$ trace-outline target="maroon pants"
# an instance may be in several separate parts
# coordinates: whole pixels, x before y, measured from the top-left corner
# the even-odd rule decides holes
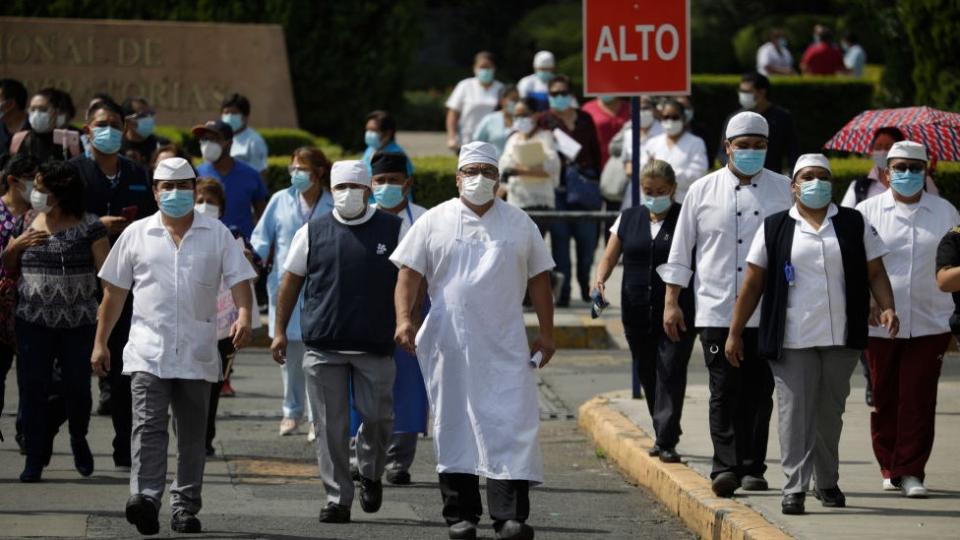
[[[874,410],[871,414],[871,433],[874,452],[884,478],[900,478],[904,476],[914,476],[923,480],[925,467],[933,447],[937,388],[943,357],[949,342],[950,333],[903,339],[870,338],[866,353],[873,388]]]

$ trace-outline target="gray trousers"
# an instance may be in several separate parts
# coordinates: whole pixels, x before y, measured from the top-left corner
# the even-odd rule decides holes
[[[783,489],[784,494],[807,492],[813,477],[819,489],[829,489],[837,486],[839,475],[839,442],[843,425],[842,417],[845,410],[845,403],[850,391],[850,379],[859,357],[859,351],[838,347],[816,347],[804,349],[783,349],[781,360],[770,362],[777,390],[779,422],[779,437],[782,466],[786,479]]]
[[[393,390],[395,366],[392,355],[378,356],[370,354],[345,354],[308,348],[304,358],[304,370],[306,375],[307,393],[314,402],[317,457],[320,475],[329,502],[350,506],[354,496],[354,488],[350,472],[350,382],[352,377],[354,404],[362,419],[362,425],[357,435],[357,453],[360,473],[365,479],[378,480],[383,475],[386,459],[386,450],[392,435],[393,421]]]
[[[415,459],[417,445],[418,433],[396,432],[391,436],[386,452],[386,459],[385,470],[392,472],[405,472],[409,470]],[[359,469],[359,463],[356,451],[356,437],[350,438],[350,464],[351,468]]]
[[[152,499],[159,508],[166,481],[167,465],[169,410],[173,411],[173,426],[177,439],[177,469],[175,479],[170,489],[172,512],[185,511],[196,515],[202,507],[201,494],[206,455],[205,448],[206,427],[211,384],[205,380],[163,379],[144,372],[134,372],[131,378],[132,414],[131,459],[130,494],[141,494]]]

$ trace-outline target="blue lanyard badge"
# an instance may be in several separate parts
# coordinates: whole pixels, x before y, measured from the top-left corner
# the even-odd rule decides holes
[[[784,266],[784,272],[785,278],[789,286],[795,286],[796,280],[796,275],[794,266],[790,262],[786,262]]]

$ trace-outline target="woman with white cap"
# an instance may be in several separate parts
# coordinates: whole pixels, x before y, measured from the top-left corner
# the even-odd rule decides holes
[[[874,453],[880,466],[884,490],[901,490],[906,497],[926,497],[927,491],[923,484],[926,464],[933,446],[937,387],[943,357],[950,339],[949,321],[955,307],[950,294],[939,289],[935,277],[937,272],[936,259],[939,242],[950,229],[960,223],[960,215],[951,203],[923,191],[928,161],[925,146],[911,141],[899,141],[892,146],[887,155],[887,169],[891,190],[860,203],[857,208],[891,251],[884,257],[902,324],[896,340],[879,329],[871,329],[866,355],[873,388],[874,410],[871,415],[871,431]]]
[[[533,98],[538,106],[537,111],[545,110],[549,107],[548,94],[548,84],[554,75],[555,63],[553,52],[542,50],[535,54],[533,62],[534,73],[524,77],[518,82],[517,87],[521,98]]]
[[[845,507],[845,496],[838,486],[839,445],[846,399],[850,390],[850,378],[862,349],[866,348],[870,292],[883,309],[880,319],[888,336],[896,335],[898,322],[894,309],[893,296],[881,257],[888,251],[873,230],[856,211],[832,204],[832,175],[828,159],[821,154],[804,154],[795,164],[792,187],[796,202],[791,209],[769,216],[755,233],[747,258],[748,268],[736,305],[725,347],[725,356],[736,364],[744,358],[743,330],[763,297],[759,330],[760,360],[769,362],[777,388],[781,460],[786,480],[783,490],[782,510],[784,514],[803,514],[805,495],[812,477],[816,478],[815,496],[827,507]]]

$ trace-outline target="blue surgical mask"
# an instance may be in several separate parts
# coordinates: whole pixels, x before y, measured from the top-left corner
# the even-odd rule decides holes
[[[155,118],[152,116],[145,116],[147,117],[138,118],[137,123],[136,132],[140,137],[145,138],[153,134],[155,127]]]
[[[747,176],[753,176],[761,171],[765,163],[766,149],[759,150],[753,149],[733,149],[732,162],[737,171]]]
[[[813,209],[820,209],[825,207],[832,201],[832,182],[821,179],[814,179],[812,180],[803,181],[798,184],[799,188],[799,199],[802,204],[808,208]]]
[[[234,133],[238,132],[244,125],[243,120],[243,115],[238,113],[223,113],[221,117],[222,121],[227,124],[233,129]]]
[[[476,76],[481,83],[485,84],[489,84],[493,82],[494,78],[495,70],[492,68],[479,68],[476,73]]]
[[[788,40],[782,37],[777,40],[777,43],[781,49],[787,49],[788,45]]]
[[[553,71],[549,70],[536,70],[536,75],[539,80],[544,83],[548,83],[554,76]]]
[[[649,197],[644,194],[642,204],[651,212],[657,215],[661,214],[670,208],[673,202],[670,196]]]
[[[291,175],[291,185],[299,192],[304,192],[308,190],[312,187],[312,184],[309,171],[307,171],[296,169]]]
[[[120,149],[122,141],[122,132],[119,130],[110,126],[97,126],[91,128],[91,144],[96,150],[104,154],[116,154]]]
[[[379,133],[377,131],[367,130],[364,136],[364,140],[367,147],[375,149],[379,148],[381,144]]]
[[[908,170],[903,172],[891,170],[890,183],[892,189],[902,196],[907,197],[911,197],[915,195],[923,189],[925,181],[925,176],[923,171],[919,171],[915,173]]]
[[[388,209],[397,207],[403,202],[404,196],[402,186],[386,184],[374,187],[373,192],[374,197],[378,205],[382,208]]]
[[[162,212],[168,216],[174,218],[180,218],[185,216],[194,210],[194,194],[192,190],[180,189],[176,189],[168,191],[160,191],[159,207]]]
[[[549,96],[549,105],[551,109],[558,111],[564,111],[570,108],[572,104],[572,95],[568,94],[564,94],[566,95]]]
[[[512,100],[508,101],[507,101],[505,106],[505,110],[508,114],[513,115],[517,102]]]

